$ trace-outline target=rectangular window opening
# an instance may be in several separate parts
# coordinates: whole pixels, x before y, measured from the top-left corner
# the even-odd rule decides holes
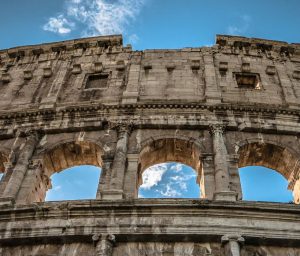
[[[103,89],[107,88],[108,83],[108,79],[109,75],[107,74],[89,74],[87,78],[85,89]]]
[[[260,81],[259,76],[258,74],[248,73],[236,73],[235,76],[236,81],[239,88],[248,89],[261,89],[261,85]]]

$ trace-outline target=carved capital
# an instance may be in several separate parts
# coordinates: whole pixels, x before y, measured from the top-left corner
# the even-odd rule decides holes
[[[241,235],[235,234],[233,235],[225,235],[221,237],[221,243],[224,244],[228,243],[230,241],[234,241],[240,244],[242,244],[246,241],[245,240]]]
[[[115,129],[118,133],[118,135],[119,137],[125,135],[123,134],[128,134],[128,135],[132,132],[134,125],[134,123],[133,122],[129,120],[129,121],[110,122],[109,121],[109,125],[110,129]]]
[[[226,256],[240,256],[240,248],[241,246],[244,242],[245,241],[243,237],[239,235],[224,235],[221,239],[222,244],[224,247]]]
[[[211,124],[209,125],[210,131],[210,132],[212,135],[216,135],[223,134],[225,130],[227,125],[223,123],[221,124]]]
[[[94,234],[92,237],[93,242],[98,242],[103,240],[111,242],[113,245],[115,242],[115,236],[111,234]]]
[[[96,255],[99,256],[112,256],[113,248],[113,247],[115,243],[115,236],[111,234],[94,234],[92,238],[93,241],[96,247]]]

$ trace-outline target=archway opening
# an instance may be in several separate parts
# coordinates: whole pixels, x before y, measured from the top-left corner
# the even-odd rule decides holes
[[[141,150],[139,158],[138,176],[137,193],[139,198],[145,197],[146,198],[197,198],[205,196],[204,186],[202,186],[203,182],[203,175],[202,164],[200,160],[200,151],[193,141],[175,138],[163,138],[161,139],[148,141]]]
[[[243,200],[267,201],[272,202],[290,202],[299,200],[299,195],[295,192],[293,184],[292,186],[295,177],[295,173],[297,173],[299,168],[299,162],[295,154],[286,148],[274,144],[263,142],[254,142],[243,145],[239,150],[240,159],[239,157],[240,179],[242,187]]]
[[[75,141],[61,144],[46,152],[43,157],[42,161],[43,163],[41,172],[40,185],[35,187],[39,190],[35,192],[39,196],[40,200],[52,201],[63,200],[95,199],[98,188],[100,174],[101,172],[102,160],[101,156],[102,152],[101,148],[94,143],[86,141]]]
[[[75,200],[90,199],[95,199],[99,182],[101,170],[100,168],[95,166],[89,165],[83,165],[81,166],[77,166],[66,169],[58,173],[54,173],[51,177],[52,188],[47,191],[45,201]]]
[[[143,182],[139,188],[138,195],[139,198],[200,198],[200,187],[197,183],[197,175],[195,170],[189,166],[180,163],[172,162],[166,162],[168,163],[157,164],[152,166],[148,168],[143,172],[142,177]]]
[[[275,202],[279,202],[288,203],[293,201],[293,196],[292,191],[288,190],[288,182],[285,177],[278,172],[269,168],[261,166],[248,166],[239,169],[240,178],[243,194],[243,200],[250,201],[258,201]]]

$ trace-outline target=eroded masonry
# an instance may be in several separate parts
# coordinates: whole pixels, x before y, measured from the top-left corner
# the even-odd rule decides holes
[[[300,140],[300,45],[276,41],[219,35],[213,47],[135,51],[129,46],[123,46],[121,36],[98,37],[16,48],[0,51],[0,153],[0,171],[4,173],[0,186],[0,256],[55,256],[93,256],[200,256],[204,255],[247,256],[283,256],[300,255],[300,181]],[[170,161],[178,162],[192,166],[198,175],[197,181],[201,186],[201,198],[193,200],[183,199],[138,199],[137,194],[143,171],[151,165]],[[274,169],[287,179],[294,196],[294,204],[243,202],[238,167],[260,165]],[[83,164],[94,165],[102,168],[96,200],[44,202],[46,192],[51,186],[51,175],[70,167]]]

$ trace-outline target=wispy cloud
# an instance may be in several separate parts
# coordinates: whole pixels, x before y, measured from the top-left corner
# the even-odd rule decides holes
[[[167,184],[165,190],[166,191],[162,191],[160,192],[162,196],[167,197],[173,198],[175,197],[179,197],[183,194],[180,191],[175,188],[170,185],[172,184]]]
[[[166,164],[157,164],[159,165],[155,165],[147,169],[143,174],[143,184],[139,187],[148,190],[152,188],[154,186],[159,185],[157,184],[161,181],[164,174],[167,170],[168,169],[168,165]]]
[[[176,163],[165,163],[163,164],[155,165],[151,167],[144,171],[143,176],[143,183],[140,188],[139,193],[139,197],[149,197],[153,197],[164,198],[162,197],[173,198],[183,197],[189,194],[188,188],[193,183],[193,179],[196,183],[196,173],[192,169],[187,167],[182,164]]]
[[[232,25],[228,26],[227,31],[228,34],[233,35],[239,35],[244,33],[248,30],[251,23],[251,17],[248,15],[241,15],[239,19],[239,24],[237,25]]]
[[[79,27],[83,29],[81,32],[83,36],[105,35],[114,34],[125,33],[127,28],[131,22],[135,20],[146,0],[117,0],[113,1],[109,0],[66,0],[66,5],[65,10],[57,16],[49,18],[48,22],[43,26],[44,30],[62,34],[70,33],[74,29]],[[130,35],[133,41],[139,38],[135,35]]]
[[[61,14],[56,17],[53,17],[49,18],[48,22],[43,26],[44,31],[48,31],[60,34],[66,34],[70,33],[73,27],[74,27],[74,23],[69,21]]]

